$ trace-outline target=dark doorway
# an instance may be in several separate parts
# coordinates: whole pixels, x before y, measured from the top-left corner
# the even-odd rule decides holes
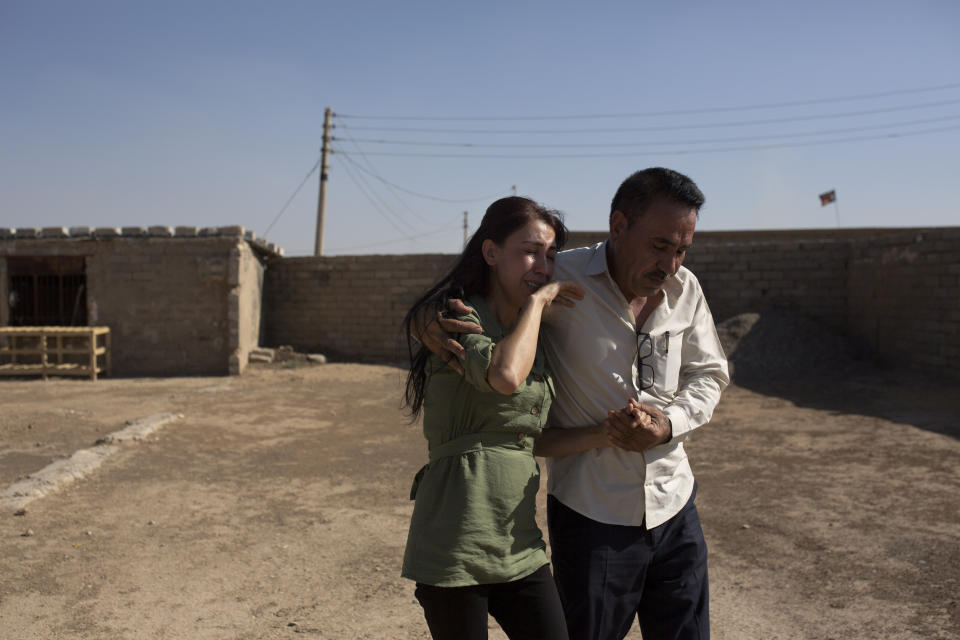
[[[86,288],[83,256],[53,257],[7,257],[7,266],[9,280],[8,287],[9,321],[11,326],[87,326]]]

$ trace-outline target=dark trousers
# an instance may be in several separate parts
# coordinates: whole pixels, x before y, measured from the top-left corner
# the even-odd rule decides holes
[[[567,640],[568,636],[562,608],[548,564],[531,574],[513,582],[459,587],[440,587],[416,583],[415,595],[424,610],[425,617],[433,640],[486,640],[488,636],[488,613],[493,616],[511,640]]]
[[[678,514],[658,527],[609,525],[592,520],[571,509],[552,496],[548,496],[548,525],[554,573],[564,608],[571,640],[608,640],[625,638],[636,615],[645,640],[709,640],[707,552],[693,496]]]

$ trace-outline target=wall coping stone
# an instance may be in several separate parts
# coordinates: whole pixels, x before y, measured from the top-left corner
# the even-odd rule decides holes
[[[76,226],[68,227],[20,228],[0,228],[0,240],[53,240],[58,239],[149,238],[233,238],[246,241],[251,247],[272,257],[281,257],[285,254],[283,249],[239,225],[200,228],[193,226],[182,226],[172,227],[164,225],[152,225],[150,226],[104,227]]]
[[[64,227],[43,227],[38,234],[40,238],[64,238],[69,237],[68,230]]]
[[[148,235],[152,237],[174,237],[174,231],[172,227],[166,226],[149,226],[147,230]]]
[[[235,225],[233,226],[222,226],[216,228],[216,235],[224,237],[243,237],[245,233],[245,229],[243,226]]]

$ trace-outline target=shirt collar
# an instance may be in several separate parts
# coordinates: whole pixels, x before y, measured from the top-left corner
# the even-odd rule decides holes
[[[609,242],[608,238],[594,247],[592,255],[587,265],[586,271],[586,275],[593,276],[605,273],[609,274],[610,282],[616,285],[609,271],[609,266],[607,262],[607,246]],[[680,270],[678,272],[670,276],[665,280],[663,288],[669,308],[673,308],[676,304],[683,291],[683,281],[679,276]]]

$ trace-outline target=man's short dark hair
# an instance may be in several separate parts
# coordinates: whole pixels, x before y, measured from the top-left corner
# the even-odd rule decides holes
[[[613,213],[618,210],[624,214],[630,225],[649,208],[653,201],[661,197],[687,205],[699,212],[705,201],[703,193],[690,178],[676,171],[660,167],[653,167],[636,172],[623,181],[612,200],[610,214],[612,220]]]

